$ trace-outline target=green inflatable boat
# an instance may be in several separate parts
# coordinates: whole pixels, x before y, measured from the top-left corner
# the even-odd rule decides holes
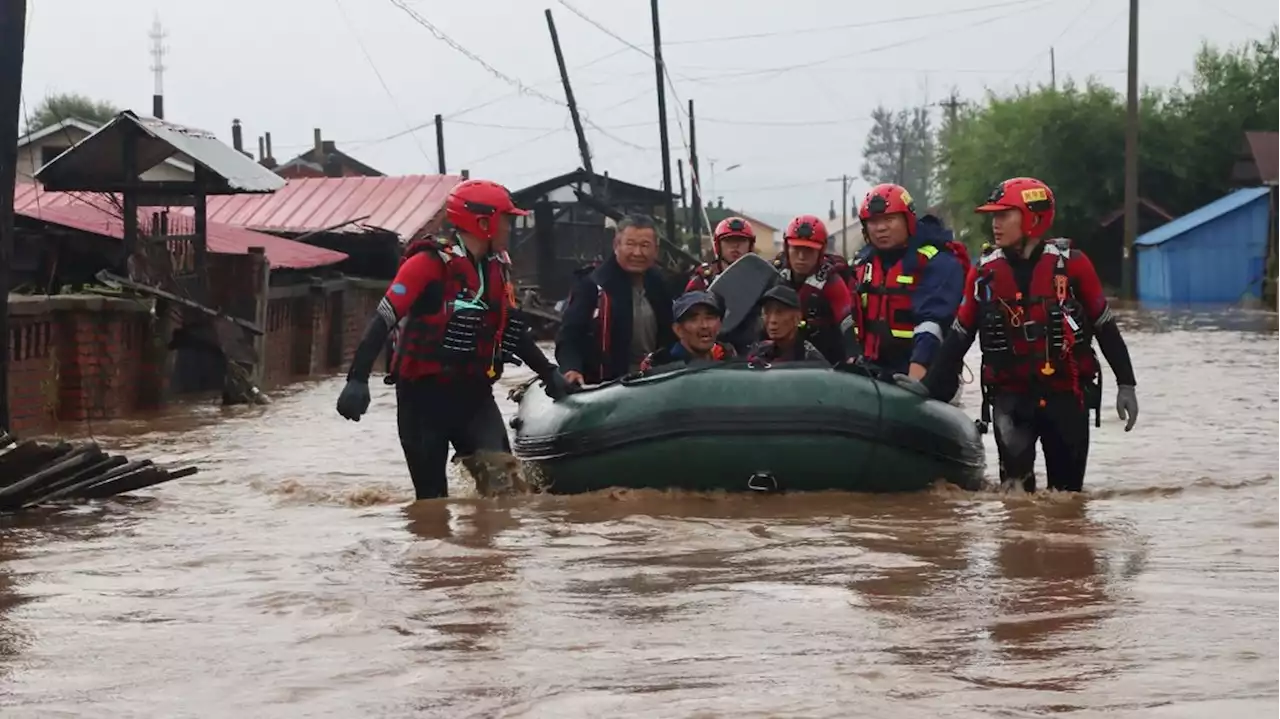
[[[524,387],[517,416],[511,422],[515,432],[514,451],[548,492],[569,494],[615,487],[714,491],[807,491],[830,490],[894,492],[922,490],[940,479],[971,490],[981,487],[986,462],[981,437],[973,421],[962,410],[942,402],[923,399],[892,384],[860,374],[834,370],[821,363],[792,363],[760,367],[739,361],[697,364],[619,380],[552,401],[538,384]]]

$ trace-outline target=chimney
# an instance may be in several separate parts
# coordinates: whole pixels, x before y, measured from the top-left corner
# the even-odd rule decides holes
[[[829,221],[834,222],[837,218],[837,214],[834,208],[834,200],[831,200],[829,210],[828,217]]]
[[[273,170],[278,164],[272,154],[272,148],[271,133],[269,132],[264,133],[265,143],[265,156],[262,161],[263,166]]]
[[[322,132],[320,128],[314,128],[314,154],[313,161],[322,166],[323,168],[325,156],[322,137]]]
[[[243,153],[243,142],[241,122],[238,118],[233,120],[231,129],[232,139],[232,147],[238,152]]]
[[[257,137],[258,147],[257,159],[261,163],[265,156],[264,143],[264,138],[261,136]]]
[[[469,170],[465,169],[460,170],[461,178],[465,181],[470,179]]]
[[[152,113],[155,118],[160,119],[164,119],[164,108],[163,95],[159,94],[153,94],[153,108]]]

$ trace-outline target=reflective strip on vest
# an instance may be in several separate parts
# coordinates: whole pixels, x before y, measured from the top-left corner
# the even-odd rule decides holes
[[[928,334],[935,336],[942,341],[943,337],[942,327],[939,323],[931,321],[927,321],[917,325],[914,329],[913,335]]]

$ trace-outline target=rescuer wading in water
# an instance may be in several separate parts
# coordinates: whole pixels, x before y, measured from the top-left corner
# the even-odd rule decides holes
[[[1113,370],[1118,386],[1116,410],[1130,432],[1138,417],[1136,382],[1130,356],[1089,257],[1062,239],[1043,240],[1055,215],[1053,192],[1042,181],[1019,176],[1002,182],[977,212],[991,213],[995,249],[982,257],[960,307],[954,325],[922,383],[898,374],[895,378],[901,386],[938,398],[949,397],[963,356],[977,335],[982,351],[983,417],[989,402],[1000,459],[1000,473],[1003,486],[1021,485],[1029,492],[1036,488],[1034,469],[1037,438],[1044,450],[1049,489],[1081,491],[1089,453],[1089,409],[1097,411],[1101,400],[1100,367],[1091,345],[1094,335]]]
[[[506,246],[510,235],[509,216],[528,214],[516,207],[504,186],[485,180],[468,180],[457,185],[446,200],[446,214],[455,231],[450,239],[427,238],[408,245],[397,274],[377,308],[357,349],[336,409],[343,417],[357,422],[371,404],[367,378],[392,329],[404,318],[405,324],[397,340],[388,381],[396,383],[397,419],[400,441],[419,500],[447,496],[447,465],[449,445],[463,458],[482,452],[511,452],[508,436],[490,387],[501,375],[504,363],[522,359],[543,381],[552,397],[564,394],[566,386],[557,368],[541,353],[516,310]]]

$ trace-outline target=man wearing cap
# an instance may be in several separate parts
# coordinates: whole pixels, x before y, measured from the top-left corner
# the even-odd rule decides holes
[[[686,363],[696,361],[717,361],[736,356],[733,347],[716,341],[722,327],[723,308],[718,297],[712,293],[703,291],[691,291],[683,294],[673,302],[672,313],[674,319],[672,330],[679,341],[669,346],[653,352],[642,361],[639,371],[646,371],[662,365],[679,362]]]
[[[636,370],[647,355],[672,343],[671,295],[661,272],[655,268],[659,249],[656,227],[648,217],[628,215],[616,225],[612,255],[579,281],[572,290],[565,306],[561,325],[556,341],[555,355],[566,380],[572,384],[595,384],[612,380]]]
[[[772,363],[795,361],[825,361],[823,354],[811,343],[799,336],[803,315],[799,295],[794,289],[785,285],[776,285],[762,296],[762,318],[766,339],[753,345],[748,352],[748,360]]]

